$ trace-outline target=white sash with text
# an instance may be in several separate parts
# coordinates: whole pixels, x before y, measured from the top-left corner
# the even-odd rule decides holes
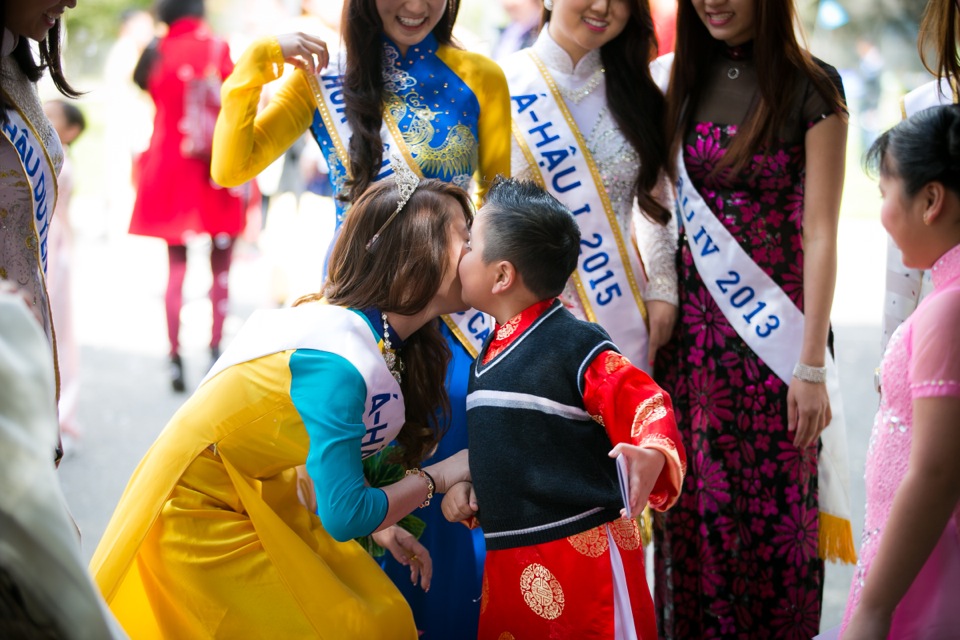
[[[372,455],[393,441],[405,421],[405,405],[400,387],[383,360],[379,347],[366,321],[357,313],[340,307],[323,304],[308,304],[291,308],[257,311],[253,313],[224,352],[201,382],[201,386],[229,367],[268,355],[294,349],[311,349],[337,354],[352,364],[366,381],[367,391],[363,420],[366,430],[361,449],[363,458]]]
[[[620,350],[638,366],[647,367],[648,335],[645,322],[645,309],[640,289],[643,282],[642,270],[635,249],[624,241],[617,218],[596,165],[576,124],[547,69],[531,50],[511,56],[510,63],[504,66],[510,90],[514,135],[539,183],[572,211],[581,230],[581,252],[573,279],[587,318],[603,326]]]
[[[4,136],[18,153],[24,174],[31,187],[32,218],[38,242],[38,256],[42,270],[46,273],[48,240],[50,224],[54,211],[57,195],[57,181],[55,168],[44,146],[33,127],[16,108],[7,110],[8,122],[1,127]]]

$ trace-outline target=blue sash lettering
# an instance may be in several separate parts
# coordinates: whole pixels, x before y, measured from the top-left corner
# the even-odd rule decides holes
[[[12,121],[12,113],[11,120],[3,126],[3,130],[20,157],[31,186],[35,223],[39,246],[39,256],[44,269],[46,269],[48,238],[48,232],[50,223],[47,182],[47,171],[42,170],[42,166],[52,170],[46,163],[42,165],[44,153],[40,146],[39,140],[34,140],[28,127],[19,125]]]
[[[327,94],[330,103],[333,108],[333,112],[339,115],[341,124],[347,121],[345,113],[345,97],[341,88],[343,83],[342,75],[324,75],[319,78],[323,83],[323,88],[329,90],[334,89]]]
[[[616,298],[622,296],[622,292],[619,283],[611,283],[601,289],[600,285],[616,275],[610,268],[605,270],[594,277],[595,273],[607,266],[609,262],[608,252],[599,250],[603,243],[603,237],[598,233],[593,233],[590,239],[581,239],[581,267],[589,277],[587,281],[592,292],[596,291],[595,300],[599,305],[604,306],[608,304]],[[588,251],[588,255],[584,257],[584,247],[593,251]]]
[[[556,192],[560,193],[564,193],[580,186],[582,183],[578,180],[572,183],[565,185],[559,185],[559,179],[576,171],[575,167],[572,166],[552,176],[552,185]]]
[[[511,96],[511,99],[517,103],[518,107],[518,113],[522,113],[530,106],[538,100],[538,96],[535,94],[528,94],[526,95]]]
[[[740,271],[728,269],[728,276],[714,279],[721,296],[716,302],[727,304],[738,310],[747,309],[741,316],[747,324],[753,326],[754,332],[759,338],[766,338],[782,324],[780,318],[774,314],[767,314],[755,325],[753,324],[762,310],[769,306],[769,302],[758,299],[755,289],[750,286],[739,286],[742,278]],[[690,235],[689,230],[698,213],[694,207],[690,206],[690,200],[685,191],[687,185],[682,177],[677,179],[678,203],[682,226],[686,226],[688,243],[693,252],[695,246],[700,248],[699,253],[701,258],[706,258],[712,254],[721,259],[724,257],[719,247],[701,223],[696,233]],[[708,279],[709,265],[714,263],[705,263],[702,270],[698,262],[697,268],[704,280]],[[733,325],[732,318],[728,318]]]
[[[536,147],[539,148],[556,141],[560,139],[560,135],[550,135],[546,133],[546,128],[554,126],[553,123],[548,121],[535,127],[530,128],[528,131],[529,134],[537,133],[541,136],[541,140],[536,143]]]
[[[548,150],[541,153],[541,156],[547,160],[547,171],[552,172],[561,163],[568,158],[570,154],[575,152],[575,149],[571,147],[569,152],[567,149],[561,149],[552,151]]]
[[[476,336],[476,339],[481,342],[485,342],[490,333],[490,329],[487,325],[486,319],[483,313],[477,312],[472,316],[468,322],[468,328],[471,333]]]
[[[706,240],[704,246],[701,250],[701,256],[705,256],[711,253],[719,252],[719,248],[714,244],[712,239],[702,225],[699,231],[693,236],[695,244],[699,244],[700,239],[705,237]]]
[[[374,453],[380,449],[380,445],[386,438],[379,433],[389,428],[390,424],[381,422],[381,409],[388,403],[398,397],[391,394],[375,394],[371,400],[371,407],[367,415],[372,418],[372,424],[367,427],[366,434],[361,443],[361,447],[362,457],[366,457]]]

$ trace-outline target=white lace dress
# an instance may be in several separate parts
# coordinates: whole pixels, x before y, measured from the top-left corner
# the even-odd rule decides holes
[[[635,238],[647,282],[640,284],[644,301],[661,300],[676,305],[678,301],[677,278],[675,263],[677,236],[675,224],[663,226],[650,221],[639,211],[632,191],[640,159],[637,153],[619,131],[606,103],[605,78],[599,50],[590,51],[574,66],[568,54],[553,40],[545,25],[532,48],[548,69],[564,97],[566,104],[596,163],[620,225],[624,240]],[[527,160],[514,139],[511,162],[513,176],[522,177],[529,171]],[[563,298],[576,316],[586,318],[573,284],[569,282]]]

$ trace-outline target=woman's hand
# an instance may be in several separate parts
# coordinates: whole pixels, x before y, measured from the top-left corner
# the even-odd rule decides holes
[[[678,316],[678,307],[663,300],[651,300],[646,303],[649,323],[649,352],[648,363],[652,368],[658,349],[668,342],[671,336]]]
[[[318,37],[300,32],[278,35],[277,39],[280,45],[283,57],[286,62],[312,75],[316,74],[321,69],[325,68],[329,62],[329,56],[326,43]]]
[[[815,443],[824,429],[828,426],[832,419],[832,415],[826,384],[808,382],[792,378],[788,391],[787,401],[788,417],[788,431],[795,432],[793,443],[798,449],[803,449]]]
[[[473,517],[478,512],[478,506],[474,489],[471,482],[459,482],[450,488],[445,494],[441,504],[441,510],[445,518],[451,522],[460,522]]]
[[[457,483],[470,480],[470,475],[467,449],[463,449],[455,454],[425,469],[433,478],[435,483],[434,493],[445,493]]]
[[[371,536],[376,543],[388,551],[400,564],[410,567],[411,584],[416,585],[419,578],[420,586],[425,592],[429,590],[432,577],[432,560],[427,549],[417,540],[415,536],[398,525],[393,525],[385,529],[375,532]]]
[[[666,462],[666,458],[663,453],[655,449],[645,448],[625,443],[619,443],[608,453],[609,457],[615,458],[622,453],[626,459],[630,509],[632,515],[639,515],[648,502],[650,494]],[[626,517],[626,509],[621,509],[621,516]]]

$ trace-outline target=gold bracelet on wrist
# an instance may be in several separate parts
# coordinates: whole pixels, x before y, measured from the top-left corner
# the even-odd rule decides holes
[[[427,494],[425,500],[419,505],[420,509],[429,505],[434,494],[435,488],[435,484],[430,474],[419,468],[405,470],[405,476],[410,476],[415,475],[421,478],[423,478],[427,485]]]

